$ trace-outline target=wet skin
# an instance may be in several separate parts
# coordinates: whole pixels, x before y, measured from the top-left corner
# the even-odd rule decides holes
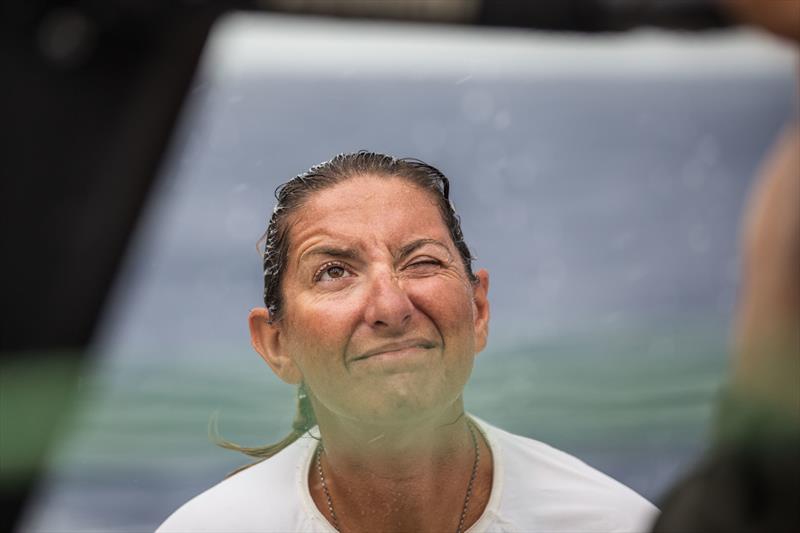
[[[284,314],[269,348],[282,362],[275,372],[289,383],[303,381],[313,396],[315,409],[352,422],[391,423],[439,414],[455,406],[471,371],[475,354],[485,346],[488,321],[487,274],[480,271],[477,285],[471,282],[432,196],[401,178],[356,177],[314,194],[302,210],[291,217],[288,259],[283,281]]]

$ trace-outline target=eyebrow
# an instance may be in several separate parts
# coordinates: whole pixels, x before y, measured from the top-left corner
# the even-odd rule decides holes
[[[436,239],[426,238],[422,238],[414,241],[401,247],[397,255],[397,259],[402,259],[413,253],[413,252],[426,245],[434,245],[442,248],[450,257],[450,250],[446,245]]]
[[[359,254],[354,248],[344,248],[333,246],[318,246],[304,253],[299,259],[300,263],[307,257],[320,255],[344,259],[348,259],[353,260],[357,258]]]

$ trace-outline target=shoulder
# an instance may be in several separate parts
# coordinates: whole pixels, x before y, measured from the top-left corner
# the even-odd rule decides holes
[[[307,464],[316,441],[307,436],[300,439],[272,457],[241,471],[202,493],[186,503],[173,513],[158,529],[157,533],[229,531],[284,531],[304,529],[303,525],[309,518],[299,488],[299,480],[307,471]]]
[[[523,528],[545,531],[648,532],[658,513],[657,508],[634,491],[571,455],[536,440],[512,434],[484,423],[483,427],[495,454],[496,476],[502,478],[502,486],[495,485],[502,495],[497,510],[506,520]]]

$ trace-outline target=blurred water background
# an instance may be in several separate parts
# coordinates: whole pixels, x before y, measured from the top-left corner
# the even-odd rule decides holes
[[[210,415],[219,412],[222,435],[250,446],[276,440],[289,429],[294,407],[293,389],[281,383],[250,348],[246,324],[247,310],[260,304],[260,262],[255,247],[272,209],[274,187],[306,168],[341,151],[364,149],[420,158],[441,168],[452,180],[453,197],[478,265],[491,273],[492,332],[488,349],[480,355],[465,397],[469,411],[501,427],[563,448],[655,501],[695,461],[708,442],[714,400],[726,374],[728,337],[738,282],[737,233],[743,201],[761,157],[791,111],[794,55],[766,36],[742,31],[684,35],[645,30],[618,36],[574,36],[510,30],[482,30],[310,20],[240,14],[219,25],[208,48],[167,163],[143,217],[94,344],[95,361],[81,379],[81,402],[51,458],[48,475],[22,529],[28,531],[151,531],[181,503],[220,480],[247,458],[215,447],[206,435]]]

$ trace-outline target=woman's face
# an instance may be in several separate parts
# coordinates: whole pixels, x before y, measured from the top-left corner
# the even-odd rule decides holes
[[[478,284],[472,284],[432,196],[401,178],[358,176],[317,193],[289,219],[289,252],[283,278],[284,316],[277,327],[276,351],[290,363],[288,374],[281,376],[290,381],[303,380],[313,399],[318,417],[326,415],[374,422],[434,415],[456,403],[471,372],[474,355],[485,346],[488,324],[488,274],[481,270]]]

